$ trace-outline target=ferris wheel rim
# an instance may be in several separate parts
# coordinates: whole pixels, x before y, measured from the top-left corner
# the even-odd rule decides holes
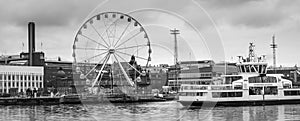
[[[152,52],[150,42],[150,38],[147,32],[143,26],[139,21],[133,17],[127,14],[119,12],[103,12],[95,15],[86,20],[79,28],[74,39],[72,56],[74,60],[74,64],[77,66],[80,64],[90,64],[93,68],[88,71],[84,76],[88,80],[87,76],[93,71],[97,71],[96,68],[97,66],[102,64],[100,71],[96,72],[97,74],[96,78],[93,82],[92,87],[99,82],[99,84],[103,76],[102,73],[107,64],[110,58],[114,58],[117,63],[117,65],[122,71],[121,75],[125,76],[126,79],[132,87],[133,85],[132,79],[130,82],[129,76],[122,65],[120,60],[124,61],[128,66],[141,75],[143,70],[138,70],[137,66],[135,67],[129,64],[123,57],[126,56],[132,57],[133,56],[138,59],[145,61],[146,63],[144,67],[147,68],[149,64],[149,61],[151,61],[150,56]],[[112,43],[108,35],[105,37],[104,33],[108,34],[107,30],[111,31],[111,27],[115,25],[117,22],[121,20],[121,16],[126,19],[128,23],[125,28],[121,35],[116,38],[113,38]],[[146,39],[146,44],[138,44],[135,39],[136,44],[129,46],[124,47],[124,43],[131,41],[135,37],[142,33],[144,34],[144,39]],[[77,51],[80,51],[81,48],[84,51],[90,50],[95,52],[96,50],[103,51],[103,53],[98,53],[92,57],[88,57],[78,58]],[[134,51],[134,53],[126,53],[125,49],[137,48],[137,50],[143,46],[148,48],[146,53],[147,57],[141,57]],[[128,38],[129,39],[124,40],[123,36],[127,29],[131,25],[135,25],[131,27],[138,27],[140,30],[135,34]],[[85,47],[79,48],[81,47],[77,45],[80,37],[87,38],[82,41],[92,42],[99,45],[94,48],[89,48]],[[90,25],[92,29],[90,31],[94,30],[100,38],[99,40],[97,39],[89,38],[89,36],[84,34],[86,27]],[[100,16],[102,20],[106,31],[102,31],[102,33],[98,32],[94,25],[93,26],[93,21],[100,20]],[[91,63],[87,61],[89,61],[103,55],[106,55],[98,62]],[[110,20],[112,19],[115,21],[109,24],[104,23]],[[113,18],[105,19],[108,15]],[[98,43],[98,41],[101,42],[103,41],[105,43]],[[112,16],[118,16],[116,19]],[[100,48],[98,46],[101,46],[104,48]],[[135,28],[133,31],[138,28]],[[100,81],[96,80],[100,79]],[[113,46],[113,48],[110,47]],[[129,21],[130,18],[130,23]],[[128,34],[130,33],[125,33]]]

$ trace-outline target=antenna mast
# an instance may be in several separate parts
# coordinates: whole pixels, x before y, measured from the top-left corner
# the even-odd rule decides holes
[[[177,35],[180,34],[179,31],[179,29],[178,31],[175,27],[174,30],[170,30],[171,33],[170,34],[174,35],[174,42],[175,40],[174,45],[174,59],[175,69],[175,73],[176,87],[176,91],[178,91],[179,90],[178,85],[178,72],[177,67],[178,69],[177,65],[178,67],[178,50],[177,39]]]
[[[175,40],[174,45],[174,62],[176,66],[178,63],[178,50],[177,39],[177,35],[181,33],[178,32],[180,31],[175,28],[174,30],[170,30],[171,33],[170,34],[174,35],[174,42]]]

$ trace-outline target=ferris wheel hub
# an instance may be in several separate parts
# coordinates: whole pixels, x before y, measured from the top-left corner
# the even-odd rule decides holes
[[[115,52],[115,49],[111,48],[110,50],[109,48],[109,53],[112,54],[116,53]]]

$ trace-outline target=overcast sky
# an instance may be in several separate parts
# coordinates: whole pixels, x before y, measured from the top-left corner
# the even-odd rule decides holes
[[[278,47],[277,51],[278,65],[294,66],[296,64],[300,65],[300,57],[298,52],[300,45],[300,1],[296,0],[220,0],[116,0],[111,0],[104,2],[104,0],[10,0],[0,0],[0,54],[8,55],[13,54],[17,54],[23,51],[27,51],[27,23],[33,20],[36,24],[36,50],[45,52],[47,58],[51,59],[60,56],[64,60],[72,61],[72,46],[76,33],[81,25],[88,17],[101,12],[110,11],[117,11],[127,13],[135,18],[147,28],[152,39],[151,42],[161,44],[173,51],[172,45],[167,43],[172,42],[172,37],[169,33],[169,29],[176,28],[180,29],[181,33],[179,38],[180,44],[179,48],[181,60],[187,59],[187,53],[192,53],[192,58],[196,60],[207,59],[213,59],[217,61],[225,60],[236,60],[236,56],[241,55],[247,55],[248,43],[254,42],[256,46],[256,53],[259,55],[267,55],[268,62],[272,62],[272,52],[270,48],[270,44],[272,40],[272,35],[275,34]],[[25,48],[22,47],[22,43],[25,43]],[[44,45],[41,47],[41,41]]]

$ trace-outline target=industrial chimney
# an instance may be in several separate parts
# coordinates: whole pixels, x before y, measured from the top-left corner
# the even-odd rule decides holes
[[[28,65],[31,66],[33,65],[33,61],[34,57],[33,59],[33,54],[35,51],[35,23],[33,22],[29,22],[28,27],[28,45],[29,43],[28,48],[29,57],[28,55],[29,58]]]

